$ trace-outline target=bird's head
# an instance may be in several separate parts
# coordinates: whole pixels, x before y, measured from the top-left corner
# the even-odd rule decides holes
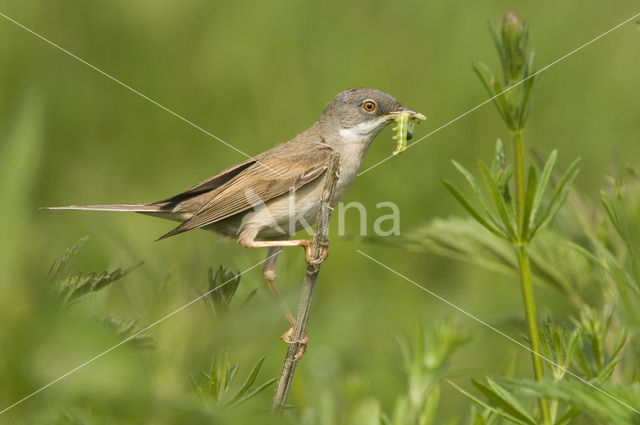
[[[361,142],[368,143],[388,124],[394,121],[398,114],[407,112],[413,115],[417,113],[404,107],[392,96],[379,90],[368,88],[351,88],[340,93],[328,103],[319,119],[319,123],[325,132],[335,134],[345,142]]]

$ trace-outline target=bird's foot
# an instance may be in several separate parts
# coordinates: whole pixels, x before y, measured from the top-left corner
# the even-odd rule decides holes
[[[305,260],[307,264],[312,265],[316,265],[321,263],[325,261],[328,256],[328,252],[329,242],[326,238],[324,241],[320,243],[322,249],[320,255],[320,257],[316,259],[313,255],[311,249],[312,240],[309,240],[309,243],[306,245],[304,245],[305,253]]]
[[[306,334],[299,340],[294,340],[291,338],[293,333],[293,325],[280,337],[286,344],[299,344],[298,350],[294,357],[296,361],[300,359],[305,352],[309,339]]]

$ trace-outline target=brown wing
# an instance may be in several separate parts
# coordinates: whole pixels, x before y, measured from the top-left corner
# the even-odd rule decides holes
[[[252,198],[258,197],[263,203],[292,190],[296,190],[320,177],[326,169],[331,149],[326,145],[318,143],[310,146],[306,149],[287,143],[275,148],[268,152],[257,157],[258,162],[252,164],[215,190],[215,195],[207,202],[189,219],[176,228],[159,238],[163,239],[189,230],[206,226],[252,208]]]
[[[232,166],[213,176],[199,183],[186,191],[166,199],[154,203],[151,205],[162,205],[164,209],[175,209],[181,202],[217,188],[235,177],[243,171],[256,163],[256,159],[251,159],[242,163]]]

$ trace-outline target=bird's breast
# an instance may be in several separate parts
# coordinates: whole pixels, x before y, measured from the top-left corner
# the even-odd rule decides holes
[[[336,186],[334,198],[334,204],[340,201],[343,196],[351,185],[355,179],[363,162],[364,156],[371,142],[372,141],[366,140],[352,142],[347,144],[339,151],[340,157],[339,177]]]

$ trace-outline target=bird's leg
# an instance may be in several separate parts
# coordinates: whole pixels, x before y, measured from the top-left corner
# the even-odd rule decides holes
[[[305,249],[305,261],[309,264],[318,264],[324,261],[327,257],[328,240],[323,245],[323,249],[319,259],[314,259],[311,250],[312,239],[284,240],[258,241],[239,238],[238,241],[242,246],[255,248],[260,247],[285,247],[300,246]]]
[[[253,230],[240,235],[237,242],[244,247],[265,247],[269,248],[266,261],[263,266],[263,276],[272,291],[280,300],[284,304],[275,285],[275,270],[278,256],[284,247],[295,246],[302,246],[305,250],[305,261],[309,264],[318,264],[324,261],[327,257],[328,240],[321,245],[323,249],[319,259],[314,259],[311,250],[312,239],[288,240],[255,241],[256,232]],[[299,343],[300,347],[295,357],[297,361],[304,353],[309,340],[306,334],[297,342],[291,339],[295,322],[294,318],[284,306],[290,324],[290,328],[281,336],[281,339],[288,344]]]
[[[269,288],[278,300],[284,311],[291,328],[292,330],[295,320],[288,309],[284,301],[280,295],[275,282],[276,276],[276,268],[279,255],[282,251],[284,247],[279,247],[268,247],[267,256],[262,269],[263,277]]]

